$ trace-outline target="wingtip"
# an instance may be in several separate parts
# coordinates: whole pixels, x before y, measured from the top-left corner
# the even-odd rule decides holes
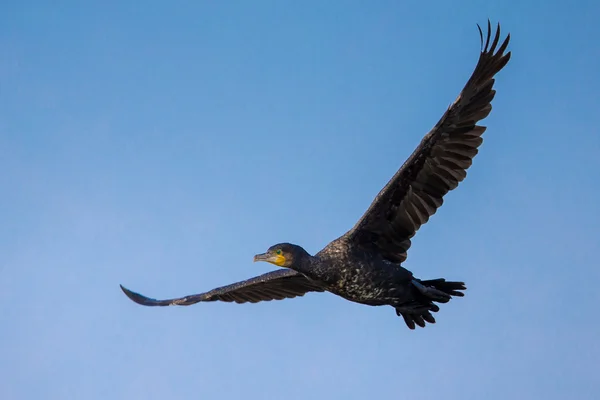
[[[493,56],[501,37],[501,23],[497,21],[495,30],[493,32],[492,27],[491,21],[488,17],[487,22],[487,32],[485,36],[485,42],[483,31],[480,24],[477,24],[478,31],[480,36],[480,49],[481,53],[492,53]],[[498,49],[497,54],[501,54],[506,50],[511,38],[510,31],[506,36],[504,40]]]
[[[480,25],[477,22],[477,26],[480,36],[480,44],[481,50],[483,53],[483,33]]]
[[[123,292],[129,299],[138,304],[145,305],[147,304],[147,298],[144,296],[138,293],[132,291],[128,289],[121,284],[119,286]]]
[[[127,294],[132,292],[121,284],[119,284],[120,289],[127,295],[129,295]]]
[[[488,18],[487,25],[487,29],[486,42],[484,47],[484,51],[487,52],[490,40],[491,34],[491,23],[489,19]]]

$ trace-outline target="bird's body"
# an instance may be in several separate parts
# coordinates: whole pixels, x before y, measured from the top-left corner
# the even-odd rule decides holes
[[[399,265],[383,259],[380,255],[371,253],[357,248],[351,245],[342,237],[330,243],[311,260],[310,268],[299,271],[310,278],[323,284],[326,290],[354,302],[369,305],[390,305],[402,303],[408,300],[411,294],[410,287],[413,278],[412,273]]]
[[[488,32],[484,46],[481,29],[482,50],[474,72],[457,98],[434,127],[422,140],[417,148],[377,196],[361,219],[345,234],[330,243],[314,256],[295,244],[281,243],[273,246],[265,253],[255,256],[255,261],[266,261],[283,268],[240,282],[214,289],[208,292],[169,300],[155,300],[121,287],[127,296],[137,303],[148,306],[189,305],[201,302],[219,301],[243,303],[276,300],[301,296],[308,292],[330,292],[351,301],[371,306],[391,305],[410,328],[436,322],[431,313],[439,311],[438,303],[446,303],[454,296],[463,296],[464,284],[443,279],[420,280],[402,266],[413,237],[421,226],[441,207],[444,195],[457,187],[464,178],[482,142],[482,135],[486,128],[476,124],[491,112],[491,100],[495,97],[494,75],[504,67],[510,58],[510,52],[504,54],[509,41],[510,34],[499,47],[500,25],[492,41],[491,26],[488,20]]]

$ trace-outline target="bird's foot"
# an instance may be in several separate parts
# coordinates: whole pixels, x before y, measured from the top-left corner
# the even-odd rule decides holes
[[[419,314],[423,312],[431,310],[431,305],[426,304],[414,303],[410,303],[410,304],[399,306],[395,306],[396,313],[399,317],[402,314]]]
[[[412,330],[417,326],[424,327],[426,322],[432,324],[436,322],[430,311],[437,311],[436,309],[418,308],[412,308],[409,312],[405,311],[406,309],[402,307],[397,307],[396,312],[398,316],[402,316],[407,326]]]

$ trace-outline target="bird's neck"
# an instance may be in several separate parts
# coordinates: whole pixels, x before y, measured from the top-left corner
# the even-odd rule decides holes
[[[304,273],[312,271],[314,265],[316,261],[316,258],[307,253],[296,261],[292,267],[292,269],[296,270],[297,272]]]

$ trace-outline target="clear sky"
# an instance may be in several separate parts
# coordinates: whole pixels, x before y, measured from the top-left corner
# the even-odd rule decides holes
[[[269,1],[205,1],[3,2],[0,16],[0,399],[38,399],[347,399],[593,399],[599,393],[600,211],[600,103],[599,2],[518,1]],[[272,270],[272,265],[251,263],[253,255],[280,241],[294,241],[313,253],[352,227],[379,191],[458,94],[474,67],[479,53],[478,23],[485,24],[488,17],[512,35],[512,60],[496,79],[497,93],[484,142],[466,181],[446,198],[444,206],[415,237],[405,266],[421,278],[444,277],[467,282],[467,296],[443,306],[435,325],[411,332],[391,308],[362,307],[328,294],[311,294],[297,299],[250,305],[214,303],[186,307],[146,308],[133,303],[120,292],[119,283],[155,298],[175,297],[199,292]]]

